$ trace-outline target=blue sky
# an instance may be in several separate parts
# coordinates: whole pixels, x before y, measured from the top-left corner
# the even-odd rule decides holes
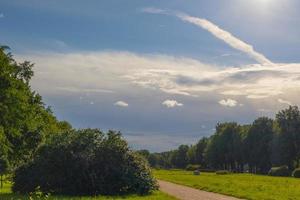
[[[248,123],[255,118],[262,115],[273,117],[276,111],[289,105],[299,103],[298,97],[300,86],[300,2],[296,0],[220,0],[208,1],[158,0],[88,1],[50,0],[46,1],[34,0],[21,1],[13,0],[0,0],[0,43],[10,46],[13,53],[19,61],[30,60],[35,63],[35,77],[32,82],[32,87],[42,95],[46,103],[52,106],[59,119],[68,120],[76,127],[97,127],[104,130],[111,129],[121,130],[134,148],[147,148],[153,151],[160,151],[174,148],[182,143],[193,143],[201,137],[213,134],[215,124],[219,121],[237,121],[241,123]]]

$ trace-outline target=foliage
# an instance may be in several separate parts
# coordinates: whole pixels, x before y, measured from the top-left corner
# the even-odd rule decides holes
[[[300,168],[297,168],[293,171],[292,176],[296,178],[300,178]]]
[[[188,158],[187,154],[189,149],[189,146],[185,145],[180,145],[178,149],[173,152],[171,156],[171,162],[175,168],[184,169],[188,163]]]
[[[276,177],[261,175],[257,175],[246,173],[233,173],[226,175],[217,175],[214,173],[204,173],[202,171],[200,176],[195,176],[191,174],[191,172],[183,170],[154,170],[155,177],[159,179],[207,191],[214,192],[236,197],[243,199],[260,200],[266,199],[271,200],[295,200],[299,199],[300,195],[299,185],[300,183],[300,179],[289,177]]]
[[[7,157],[12,167],[15,167],[21,163],[31,159],[33,154],[40,144],[44,142],[49,134],[60,132],[59,123],[50,111],[50,109],[46,109],[44,104],[40,95],[31,89],[30,84],[30,80],[33,76],[33,64],[27,61],[22,63],[18,63],[15,61],[10,53],[6,53],[7,48],[1,46],[0,51],[0,155]]]
[[[250,172],[259,173],[263,173],[263,174],[267,173],[271,166],[272,141],[274,133],[273,130],[273,120],[265,117],[262,117],[255,120],[248,131],[248,133],[244,143],[245,145],[245,154],[248,165],[249,163]]]
[[[39,185],[41,192],[48,193],[74,195],[121,194],[130,193],[147,194],[156,188],[156,183],[146,162],[143,158],[129,149],[126,141],[122,139],[121,134],[111,131],[105,134],[96,129],[84,129],[86,130],[72,131],[64,134],[56,135],[51,138],[50,142],[40,147],[36,153],[32,162],[30,162],[18,168],[15,173],[13,189],[15,192],[26,193],[33,192]]]
[[[281,111],[276,115],[276,122],[278,123],[279,135],[280,142],[279,144],[280,146],[281,164],[286,164],[291,170],[299,166],[300,154],[300,112],[297,106],[290,106],[289,108]]]
[[[291,174],[290,169],[289,171],[288,166],[281,166],[279,167],[272,167],[268,173],[269,176],[290,176]]]
[[[224,175],[229,174],[231,173],[227,170],[220,170],[216,171],[216,174],[219,175]]]
[[[0,184],[1,188],[3,187],[3,183],[4,179],[3,181],[3,176],[4,176],[8,169],[9,164],[7,159],[3,157],[1,158],[0,156]]]
[[[11,183],[7,182],[2,190],[0,190],[0,199],[3,200],[28,200],[31,198],[30,197],[35,200],[47,199],[48,200],[92,200],[90,199],[97,200],[121,200],[125,199],[132,200],[174,200],[176,199],[172,197],[159,191],[154,191],[153,193],[146,195],[141,196],[136,194],[132,194],[119,196],[105,196],[101,195],[97,196],[70,196],[54,195],[50,195],[44,194],[41,192],[37,190],[37,191],[31,194],[26,194],[24,195],[12,193],[11,188]],[[38,198],[41,197],[43,198]]]
[[[221,169],[231,170],[233,171],[237,170],[241,170],[243,164],[242,161],[242,137],[240,127],[237,123],[232,122],[230,123],[226,123],[218,124],[216,128],[216,132],[211,138],[210,144],[209,144],[207,152],[207,157],[208,161],[211,165],[212,168]]]

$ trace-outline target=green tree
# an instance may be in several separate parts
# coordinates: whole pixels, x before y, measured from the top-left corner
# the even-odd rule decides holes
[[[31,158],[33,154],[39,145],[44,142],[49,134],[60,132],[61,128],[60,124],[49,109],[46,109],[44,104],[40,95],[31,89],[30,84],[30,80],[34,74],[32,69],[34,65],[27,61],[22,63],[18,63],[15,61],[10,53],[6,53],[7,48],[2,47],[0,50],[0,131],[0,146],[5,146],[8,159],[13,166],[16,166],[25,161]]]
[[[221,123],[216,126],[216,132],[211,138],[208,147],[207,154],[207,158],[209,161],[212,168],[223,169],[235,171],[238,170],[242,170],[242,164],[243,166],[242,159],[243,155],[242,154],[242,136],[240,130],[240,126],[234,122],[228,123]]]
[[[180,145],[178,149],[172,152],[171,161],[172,165],[173,165],[177,168],[183,169],[187,166],[188,162],[188,157],[187,152],[188,154],[189,146],[187,145]]]
[[[8,160],[3,157],[1,158],[0,156],[0,181],[1,185],[0,183],[1,188],[3,188],[3,180],[4,182],[3,177],[4,176],[8,169]]]
[[[299,166],[300,154],[300,114],[299,110],[297,106],[290,106],[290,107],[277,113],[276,118],[276,123],[278,124],[279,132],[280,148],[281,162],[284,164],[288,165],[289,169],[294,169],[294,168]]]
[[[271,167],[272,142],[274,133],[273,130],[273,120],[266,117],[260,117],[253,122],[248,132],[248,134],[245,140],[245,145],[247,157],[247,161],[249,165],[250,171],[250,172],[257,173],[267,173]]]

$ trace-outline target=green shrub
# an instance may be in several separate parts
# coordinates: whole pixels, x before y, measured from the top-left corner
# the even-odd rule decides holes
[[[300,168],[297,168],[293,171],[292,176],[296,178],[300,178]]]
[[[186,170],[188,171],[192,171],[199,170],[201,166],[199,165],[195,165],[189,164],[188,166],[187,164]]]
[[[201,168],[198,170],[201,172],[211,172],[209,173],[213,172],[215,172],[217,171],[213,169],[209,169]]]
[[[282,166],[278,167],[272,167],[268,173],[268,175],[273,176],[277,176],[286,177],[291,175],[290,171],[287,166]]]
[[[194,170],[193,174],[196,175],[200,175],[200,171],[198,170]]]
[[[216,171],[216,174],[219,175],[224,175],[229,174],[231,173],[227,170],[220,170]]]
[[[87,129],[54,136],[51,141],[39,148],[32,161],[18,168],[15,173],[13,179],[13,192],[26,193],[34,192],[37,187],[44,193],[48,193],[70,195],[112,195],[130,193],[146,194],[157,188],[156,182],[152,175],[146,161],[140,156],[129,149],[126,141],[122,139],[120,133],[110,132],[106,134],[94,129]]]

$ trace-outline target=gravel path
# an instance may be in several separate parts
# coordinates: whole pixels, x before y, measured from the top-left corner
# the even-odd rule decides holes
[[[177,198],[181,200],[238,200],[240,199],[236,198],[219,194],[213,193],[191,188],[189,187],[176,184],[164,181],[158,180],[160,188],[161,191]]]

